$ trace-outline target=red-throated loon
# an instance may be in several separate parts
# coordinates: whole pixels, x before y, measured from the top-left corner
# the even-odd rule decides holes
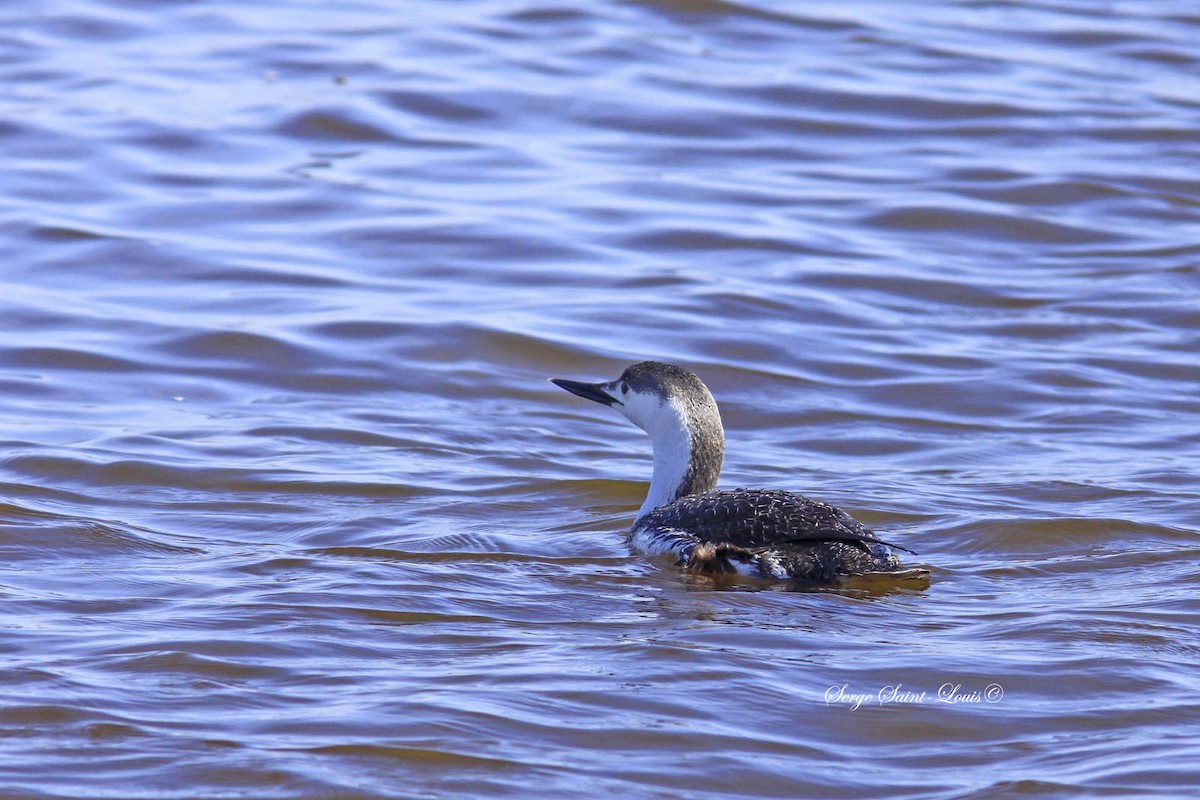
[[[693,373],[673,365],[648,360],[628,367],[617,380],[597,384],[551,378],[556,385],[576,395],[616,409],[652,437],[653,473],[647,497],[637,514],[628,538],[635,549],[647,554],[672,554],[687,568],[710,572],[731,572],[766,577],[828,583],[845,576],[898,571],[904,569],[889,548],[913,551],[878,539],[874,532],[836,507],[781,490],[742,489],[715,490],[724,457],[724,434],[718,407],[707,387]]]

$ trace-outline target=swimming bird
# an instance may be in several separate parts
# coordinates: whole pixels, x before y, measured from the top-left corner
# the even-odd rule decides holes
[[[647,361],[628,366],[616,380],[594,383],[554,378],[550,382],[580,397],[611,407],[649,434],[653,448],[653,471],[648,493],[629,531],[632,548],[648,555],[673,554],[680,565],[700,572],[731,573],[818,583],[833,583],[847,576],[903,570],[892,549],[911,551],[882,540],[870,529],[836,507],[788,491],[767,489],[716,490],[724,458],[724,431],[717,405],[706,385],[692,372],[671,364]]]

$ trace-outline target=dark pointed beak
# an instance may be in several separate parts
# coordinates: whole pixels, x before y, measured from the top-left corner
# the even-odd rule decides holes
[[[563,389],[583,398],[597,402],[607,406],[620,405],[618,401],[604,389],[609,384],[601,383],[587,383],[564,379],[552,378],[551,382]]]

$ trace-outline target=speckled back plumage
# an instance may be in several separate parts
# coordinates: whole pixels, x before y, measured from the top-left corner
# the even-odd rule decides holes
[[[683,534],[694,538],[694,545],[680,549],[681,559],[689,568],[713,572],[756,571],[768,576],[782,574],[804,580],[827,581],[842,575],[899,570],[901,564],[886,548],[895,546],[878,538],[874,532],[838,508],[787,491],[736,489],[684,496],[643,516],[635,525],[635,531],[660,531],[674,535]]]

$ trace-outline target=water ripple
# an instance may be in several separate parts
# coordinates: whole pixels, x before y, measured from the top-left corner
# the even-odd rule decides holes
[[[1196,542],[1197,218],[1195,67],[1200,16],[1171,1],[1117,12],[1064,1],[797,6],[762,0],[656,0],[576,7],[512,0],[396,8],[371,0],[330,7],[293,2],[181,4],[160,8],[81,0],[46,11],[15,3],[0,30],[5,180],[0,190],[0,494],[4,666],[0,671],[0,780],[8,797],[245,796],[275,798],[424,796],[952,797],[1186,795],[1196,750]],[[782,486],[837,503],[917,551],[928,576],[805,592],[783,584],[695,575],[631,553],[623,540],[651,469],[644,434],[548,385],[546,377],[608,378],[642,357],[678,361],[701,373],[721,404],[728,438],[725,484]]]

